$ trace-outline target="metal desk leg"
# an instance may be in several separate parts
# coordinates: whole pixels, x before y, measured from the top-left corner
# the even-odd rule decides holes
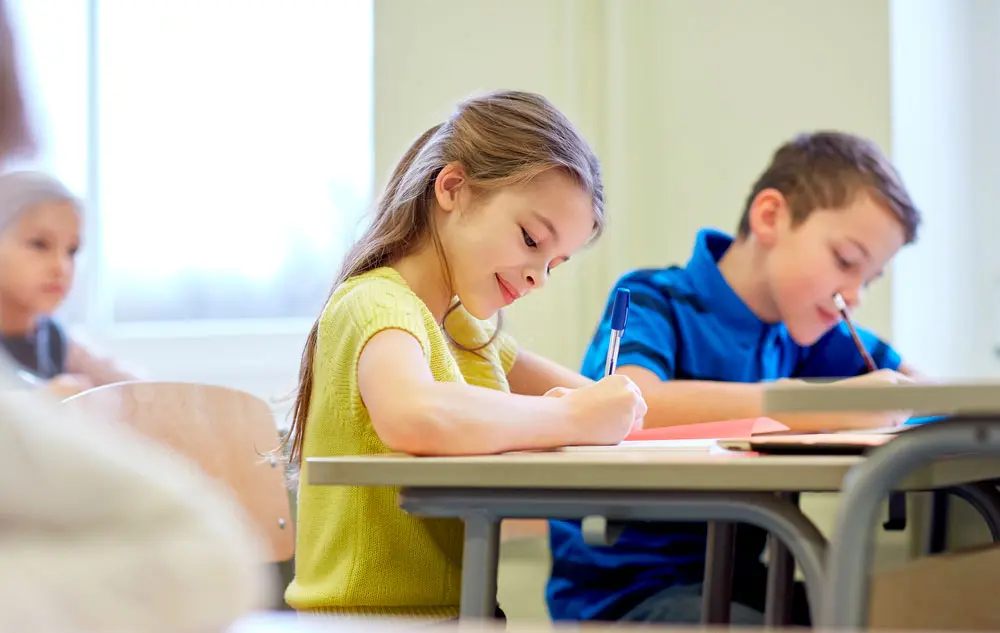
[[[912,471],[933,461],[955,455],[982,456],[1000,456],[1000,428],[994,419],[982,418],[947,422],[916,428],[901,435],[885,446],[873,450],[865,461],[851,469],[847,476],[829,550],[825,594],[820,606],[820,620],[813,624],[818,628],[864,628],[867,624],[870,588],[870,569],[874,539],[873,530],[881,504],[893,487]]]
[[[768,576],[764,618],[764,627],[781,627],[789,625],[791,621],[795,562],[788,548],[778,539],[769,534]],[[799,506],[799,493],[780,493],[778,496],[786,499],[795,506]]]
[[[814,524],[794,505],[769,493],[704,493],[688,492],[512,489],[450,489],[413,487],[400,490],[400,505],[405,511],[422,516],[468,518],[476,514],[509,518],[553,518],[576,519],[593,515],[607,517],[609,521],[668,521],[749,523],[772,533],[786,544],[802,568],[813,620],[818,620],[818,610],[825,582],[824,569],[826,541]],[[467,583],[486,583],[480,568],[472,570],[476,575],[463,576],[463,606]],[[469,590],[489,594],[496,586],[494,577],[488,589]],[[466,560],[465,570],[470,570],[470,561]]]
[[[713,521],[708,524],[705,574],[702,593],[702,624],[728,624],[730,620],[730,611],[732,596],[733,570],[736,525],[732,523]]]
[[[942,489],[931,491],[930,523],[925,546],[925,554],[937,554],[945,551],[947,547],[947,539],[949,512],[951,499],[949,491]]]
[[[940,553],[946,550],[950,499],[951,495],[961,498],[971,505],[981,516],[989,529],[993,542],[1000,542],[1000,491],[993,482],[981,482],[961,486],[947,490],[937,490],[932,492],[930,529],[925,549],[926,554]]]
[[[500,519],[487,513],[479,512],[462,516],[465,523],[465,535],[462,574],[460,614],[461,619],[486,619],[494,617],[497,601],[497,580]]]
[[[995,484],[987,482],[982,482],[960,486],[950,490],[951,493],[969,503],[982,517],[990,531],[991,537],[994,542],[1000,541],[1000,493]]]

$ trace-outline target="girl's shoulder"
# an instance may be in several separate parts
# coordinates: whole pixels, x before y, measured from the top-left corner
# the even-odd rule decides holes
[[[338,338],[358,336],[362,342],[380,330],[392,328],[410,332],[419,339],[426,349],[430,345],[429,332],[437,329],[433,316],[420,298],[408,287],[403,279],[392,268],[384,267],[352,277],[336,288],[324,309],[319,325],[320,336],[332,336]]]
[[[334,291],[324,310],[324,318],[347,316],[364,318],[392,312],[409,313],[419,313],[426,310],[425,304],[408,286],[399,274],[391,267],[382,267],[353,277],[340,284]]]

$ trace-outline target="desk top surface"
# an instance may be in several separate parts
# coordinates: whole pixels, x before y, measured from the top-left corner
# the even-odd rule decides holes
[[[800,412],[895,411],[914,411],[918,415],[932,415],[943,414],[984,415],[995,414],[1000,421],[1000,383],[995,380],[957,383],[851,386],[836,383],[824,384],[798,384],[776,383],[764,390],[764,414]]]
[[[308,483],[324,485],[398,486],[437,488],[573,489],[691,491],[768,491],[833,492],[841,490],[845,473],[864,458],[852,456],[769,456],[727,451],[713,446],[711,441],[683,442],[646,442],[636,446],[581,448],[468,457],[415,457],[399,454],[313,458],[307,459],[306,474]],[[937,463],[914,472],[899,486],[898,490],[916,490],[946,487],[974,481],[1000,478],[1000,460],[956,459]]]

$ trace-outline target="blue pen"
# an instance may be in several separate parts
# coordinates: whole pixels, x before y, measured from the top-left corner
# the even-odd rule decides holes
[[[612,309],[610,341],[606,362],[605,376],[614,375],[616,369],[621,339],[625,331],[630,301],[630,293],[628,289],[618,288],[616,292]]]

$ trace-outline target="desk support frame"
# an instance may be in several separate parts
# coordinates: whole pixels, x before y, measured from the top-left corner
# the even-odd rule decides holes
[[[820,617],[815,623],[817,628],[862,629],[866,628],[869,610],[870,578],[875,536],[873,529],[882,503],[894,486],[913,471],[930,463],[958,455],[973,457],[1000,457],[1000,425],[997,418],[985,417],[936,423],[907,431],[886,445],[870,452],[866,460],[851,469],[845,478],[841,501],[830,546],[824,596],[820,605]],[[989,523],[991,517],[983,513]]]
[[[765,529],[786,545],[802,568],[813,618],[819,615],[819,602],[823,593],[826,540],[815,526],[795,504],[772,493],[737,493],[632,491],[436,488],[403,487],[400,492],[401,508],[415,515],[442,518],[460,518],[466,522],[466,556],[463,562],[463,588],[460,613],[462,618],[488,619],[494,611],[498,559],[495,536],[502,518],[532,518],[577,519],[594,515],[607,517],[609,521],[674,521],[747,523]]]

